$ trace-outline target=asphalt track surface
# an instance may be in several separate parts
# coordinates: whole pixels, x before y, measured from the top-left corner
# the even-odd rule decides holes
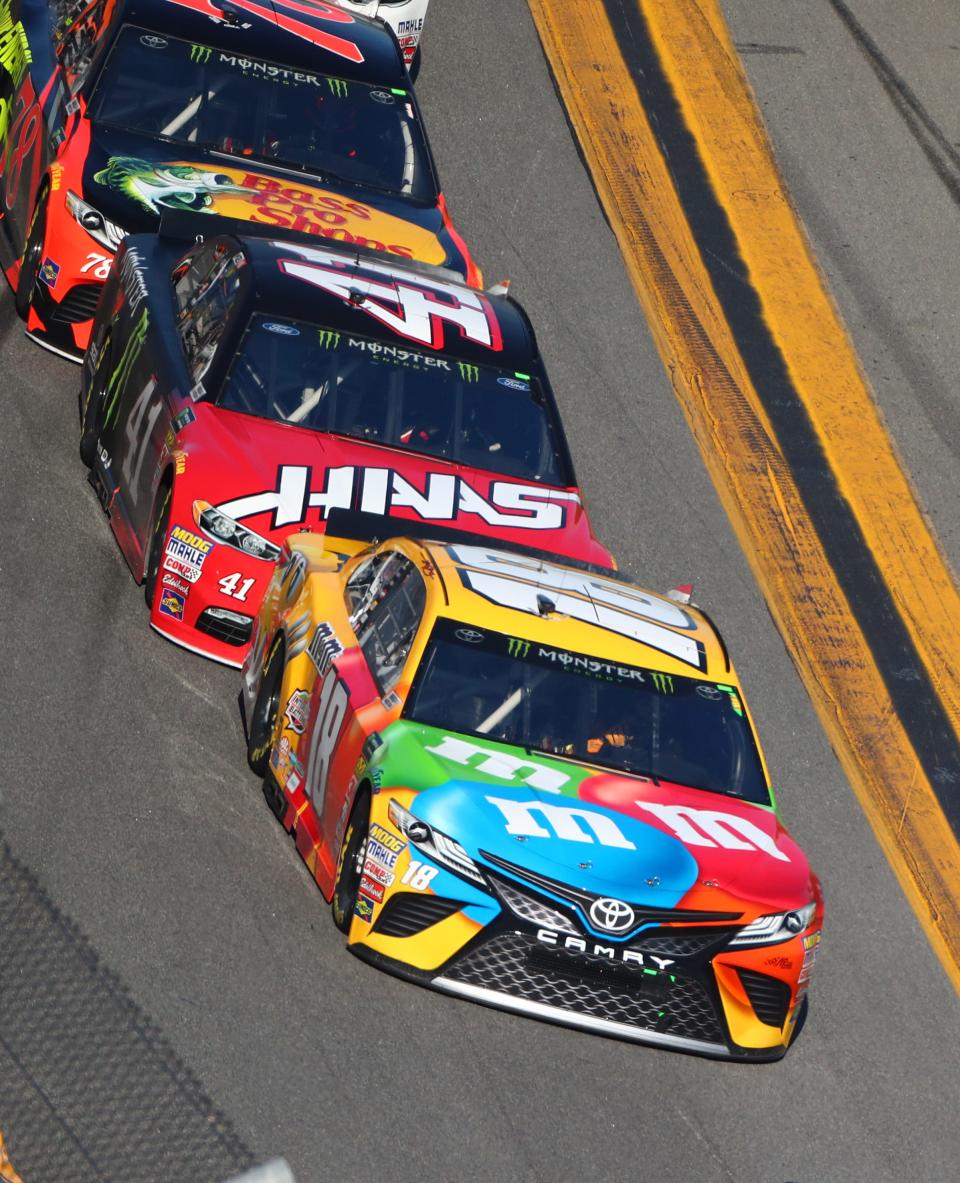
[[[451,208],[491,281],[509,275],[538,328],[595,523],[625,565],[655,589],[689,580],[722,629],[747,688],[787,821],[825,881],[829,918],[806,1030],[785,1061],[772,1067],[717,1064],[566,1031],[443,997],[384,976],[348,956],[320,898],[245,767],[235,700],[237,675],[180,652],[147,631],[142,597],[131,581],[76,459],[76,368],[40,352],[23,338],[7,292],[0,299],[2,477],[0,481],[0,714],[5,754],[0,821],[14,856],[39,879],[51,903],[25,915],[41,934],[55,904],[88,938],[42,970],[78,999],[114,986],[118,1025],[101,1036],[111,1072],[74,1053],[81,1024],[51,991],[36,990],[43,1037],[26,1046],[5,990],[0,996],[0,1117],[25,1183],[222,1177],[221,1161],[286,1154],[302,1183],[318,1180],[631,1179],[858,1183],[956,1178],[960,1151],[960,1006],[841,775],[720,508],[662,369],[556,100],[524,0],[434,0],[419,87]],[[960,566],[960,415],[954,387],[960,271],[956,201],[833,0],[790,6],[730,0],[726,9],[789,183],[896,440],[956,571]],[[852,3],[853,13],[948,143],[957,138],[960,19],[926,0],[913,6]],[[144,1111],[129,1104],[128,1079],[159,1080],[160,1064],[176,1083],[155,1108],[156,1128],[184,1138],[177,1175],[160,1173],[178,1155],[132,1134]],[[75,1099],[83,1090],[67,1073],[98,1079],[121,1167],[89,1166],[97,1122]],[[149,1039],[127,1040],[136,1005],[156,1023]],[[197,1112],[222,1139],[194,1151]],[[54,1165],[53,1140],[84,1169]],[[69,1127],[50,1124],[58,1096]]]

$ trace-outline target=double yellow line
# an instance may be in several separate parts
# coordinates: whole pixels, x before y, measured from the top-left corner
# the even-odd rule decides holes
[[[829,737],[889,860],[952,981],[960,990],[960,848],[893,704],[868,642],[838,582],[717,297],[682,204],[601,0],[528,0],[545,52],[673,386],[734,528]],[[639,4],[660,64],[736,241],[767,325],[834,475],[956,736],[960,739],[960,597],[889,440],[786,192],[716,0],[628,0]]]

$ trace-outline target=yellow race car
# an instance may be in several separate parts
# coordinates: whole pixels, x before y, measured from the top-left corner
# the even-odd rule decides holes
[[[263,777],[266,800],[295,841],[355,954],[394,973],[455,995],[575,1027],[711,1056],[774,1060],[783,1055],[797,1029],[820,940],[822,900],[819,882],[780,819],[744,698],[724,645],[709,620],[689,603],[645,591],[608,571],[579,567],[440,528],[430,543],[399,535],[409,524],[337,511],[325,533],[289,536],[258,618],[241,689],[250,764]]]

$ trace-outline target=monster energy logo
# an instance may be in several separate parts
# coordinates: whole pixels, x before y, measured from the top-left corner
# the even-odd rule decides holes
[[[522,658],[526,657],[530,649],[530,642],[527,640],[511,637],[508,640],[508,655],[513,657]]]
[[[192,43],[190,51],[190,60],[197,63],[206,63],[210,59],[212,51],[210,47],[208,47]]]
[[[338,97],[343,98],[348,96],[348,84],[343,79],[327,78],[327,84],[331,93]]]
[[[338,347],[340,342],[341,334],[334,331],[322,329],[318,331],[318,342],[321,349],[334,349]]]
[[[657,672],[652,672],[651,676],[654,686],[659,693],[664,694],[672,694],[674,689],[672,676]]]
[[[105,407],[104,428],[108,428],[117,413],[121,393],[125,388],[131,371],[143,346],[149,321],[148,311],[145,307],[126,344],[122,356],[110,376],[104,393]]]
[[[458,369],[461,379],[466,382],[471,383],[479,381],[479,366],[458,362]]]

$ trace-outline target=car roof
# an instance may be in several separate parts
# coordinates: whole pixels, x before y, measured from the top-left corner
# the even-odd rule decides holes
[[[610,663],[661,670],[669,674],[716,681],[736,680],[724,643],[709,617],[701,610],[650,591],[624,579],[583,571],[560,560],[546,560],[485,545],[464,545],[456,543],[418,542],[442,577],[447,604],[441,615],[536,643],[545,648],[597,658]],[[505,606],[509,599],[526,600],[526,607]],[[518,597],[518,589],[534,587]],[[537,597],[545,597],[540,612]]]
[[[288,269],[290,262],[320,268],[328,279],[334,271],[346,290],[357,290],[366,283],[395,289],[399,285],[421,291],[428,302],[459,304],[482,311],[495,347],[480,343],[461,332],[456,323],[444,322],[443,344],[432,348],[461,360],[543,377],[535,335],[524,310],[509,297],[479,291],[461,283],[453,272],[417,265],[384,253],[353,249],[317,237],[312,242],[275,240],[241,235],[235,235],[252,266],[255,282],[254,308],[274,316],[309,321],[343,332],[373,338],[412,349],[432,347],[388,323],[385,319],[365,310],[362,302],[354,304]]]
[[[400,549],[420,559],[420,569],[440,575],[443,605],[438,615],[464,623],[471,630],[484,628],[564,654],[560,664],[572,664],[572,655],[583,655],[621,666],[639,666],[677,676],[737,685],[738,680],[722,637],[704,610],[648,590],[618,572],[517,546],[509,546],[476,534],[430,525],[419,537],[411,533],[409,521],[336,509],[330,514],[325,535],[308,532],[290,537],[288,544],[315,559],[325,551],[358,555],[382,545]],[[537,594],[547,598],[541,613]],[[526,595],[516,596],[517,588],[525,588]],[[523,607],[508,606],[510,598]]]
[[[126,0],[121,20],[231,54],[247,53],[279,63],[352,80],[396,87],[409,87],[409,77],[394,36],[384,24],[318,0],[301,0],[287,4],[282,0]],[[223,3],[237,19],[232,23],[215,19],[207,12],[216,11],[216,3]]]

